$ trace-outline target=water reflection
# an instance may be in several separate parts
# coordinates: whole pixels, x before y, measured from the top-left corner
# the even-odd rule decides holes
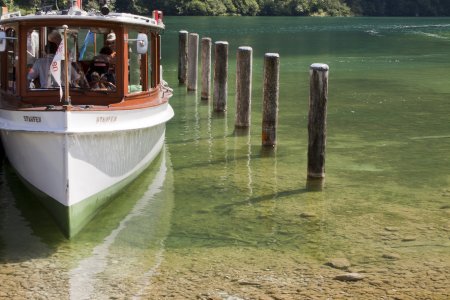
[[[188,126],[190,119],[200,120],[200,143],[197,142],[198,131],[193,130],[184,137],[185,144],[174,143],[172,149],[177,157],[187,150],[191,149],[191,155],[188,160],[176,160],[175,187],[177,209],[175,213],[174,224],[169,240],[170,247],[190,247],[199,245],[218,246],[234,243],[249,245],[264,243],[276,234],[278,224],[276,223],[277,201],[287,195],[294,195],[296,191],[291,194],[279,191],[278,157],[275,149],[271,149],[269,156],[263,155],[259,137],[253,133],[251,129],[239,130],[228,126],[234,116],[227,112],[218,114],[213,112],[210,105],[203,105],[191,100],[192,106],[184,105],[180,106],[178,111],[183,117],[180,125],[171,128]],[[304,192],[304,188],[298,190],[300,194]],[[168,136],[173,136],[169,128]],[[231,101],[228,110],[234,105]]]
[[[149,281],[154,272],[153,270],[159,266],[162,260],[164,249],[164,241],[169,229],[168,225],[161,231],[155,231],[155,225],[159,225],[159,218],[165,219],[170,216],[171,206],[167,199],[154,197],[162,192],[166,178],[167,170],[165,155],[163,153],[163,158],[161,162],[160,167],[152,182],[143,196],[139,199],[130,212],[108,236],[98,245],[92,250],[92,255],[84,259],[78,263],[77,267],[69,271],[70,283],[70,295],[71,299],[91,299],[95,290],[106,283],[96,278],[98,274],[103,273],[107,270],[115,272],[123,271],[123,265],[119,263],[125,253],[119,248],[119,255],[111,249],[117,244],[123,243],[124,240],[136,242],[135,239],[139,239],[139,243],[133,247],[156,248],[155,258],[154,264],[145,267],[148,269],[142,273],[140,281],[145,282]],[[157,236],[152,235],[136,236],[136,233],[142,233],[148,231],[157,233]],[[133,239],[130,238],[129,234],[133,235]],[[168,210],[170,214],[164,212]],[[165,210],[160,211],[161,207]],[[147,221],[143,224],[141,221]]]
[[[247,186],[248,190],[247,194],[249,199],[253,196],[253,190],[252,183],[253,183],[251,163],[252,157],[252,150],[251,137],[250,128],[234,128],[234,142],[235,140],[234,149],[234,155],[233,160],[236,164],[239,162],[238,157],[239,152],[235,150],[245,147],[247,148],[247,152],[245,155],[247,159],[246,165],[247,167],[247,176],[248,181]]]
[[[141,298],[149,287],[153,277],[163,260],[165,249],[164,243],[169,232],[173,205],[173,180],[170,156],[166,146],[149,168],[118,195],[111,204],[106,207],[72,240],[65,239],[56,227],[46,212],[38,206],[25,205],[21,203],[33,203],[31,194],[23,192],[24,188],[13,173],[9,174],[6,182],[4,172],[0,179],[3,183],[0,192],[0,214],[2,222],[0,228],[0,281],[9,298],[14,298],[29,293],[35,297],[39,295],[38,291],[45,291],[47,297],[78,299],[98,299],[108,295],[126,298]],[[22,287],[19,282],[28,282]],[[57,286],[52,285],[57,281]]]
[[[36,199],[34,195],[23,185],[7,161],[1,161],[0,178],[1,185],[0,194],[0,261],[19,262],[34,258],[38,258],[50,256],[55,251],[55,247],[59,242],[64,241],[64,237],[47,212]]]
[[[306,189],[309,191],[323,191],[325,183],[325,178],[307,178],[306,183]]]
[[[208,106],[207,104],[208,110],[207,126],[208,146],[208,151],[209,157],[208,161],[211,162],[212,160],[212,146],[213,142],[212,127],[212,110],[211,101],[209,98],[208,102]]]

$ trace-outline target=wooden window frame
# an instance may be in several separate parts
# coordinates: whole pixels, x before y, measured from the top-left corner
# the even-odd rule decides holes
[[[79,91],[72,89],[70,91],[71,102],[75,105],[85,105],[89,104],[96,105],[107,105],[123,101],[124,97],[123,88],[122,84],[125,83],[123,69],[124,61],[116,60],[116,81],[117,87],[116,91],[108,92],[105,93],[87,90]],[[26,78],[27,72],[21,72],[20,77],[20,88],[19,92],[22,97],[22,102],[33,105],[45,105],[52,104],[57,105],[61,104],[59,97],[59,90],[40,91],[33,91],[27,88],[28,79]],[[20,24],[19,30],[27,31],[31,28],[40,27],[60,27],[65,24],[69,26],[82,27],[106,27],[105,22],[93,23],[88,26],[80,22],[66,21],[63,25],[61,21],[38,21],[32,22],[24,22]],[[110,29],[118,36],[122,35],[124,31],[124,27],[113,24],[108,24]],[[26,71],[27,67],[26,55],[19,55],[19,69]],[[19,36],[21,40],[19,41],[20,45],[19,53],[26,53],[26,35]],[[116,39],[116,44],[117,58],[122,54],[118,51],[123,51],[124,43],[122,39]],[[45,43],[41,37],[40,43]],[[106,93],[108,97],[104,97]],[[109,100],[105,102],[105,98]]]
[[[141,64],[140,64],[143,87],[143,91],[128,93],[128,73],[124,74],[124,88],[125,100],[135,100],[150,96],[156,93],[160,82],[159,77],[160,54],[161,56],[160,47],[160,34],[154,30],[150,30],[144,27],[131,27],[126,28],[125,33],[125,40],[128,39],[128,32],[133,30],[147,34],[149,39],[150,53],[151,57],[149,57],[148,52],[141,57]],[[124,42],[124,61],[128,61],[128,48],[134,44]],[[151,70],[149,70],[148,65],[149,59],[151,63]],[[151,80],[151,85],[148,84],[149,80],[148,81],[149,76]],[[127,69],[123,70],[126,72]]]

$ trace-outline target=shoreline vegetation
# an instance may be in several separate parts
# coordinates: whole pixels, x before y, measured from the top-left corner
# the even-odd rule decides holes
[[[167,15],[190,16],[450,16],[450,1],[446,0],[163,0],[159,1],[147,0],[108,0],[111,8],[116,11],[150,16],[152,11],[156,9],[161,10]],[[34,12],[44,5],[50,5],[62,7],[67,7],[68,0],[41,1],[35,0],[0,0],[2,6],[8,7],[9,11],[21,10],[28,13]],[[84,0],[83,9],[87,10],[98,9],[99,5],[97,0]]]

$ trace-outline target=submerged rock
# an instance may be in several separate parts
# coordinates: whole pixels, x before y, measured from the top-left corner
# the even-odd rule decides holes
[[[384,228],[386,231],[395,232],[395,231],[399,231],[399,228],[390,226],[388,226]]]
[[[351,265],[351,263],[345,258],[334,258],[325,264],[327,265],[334,268],[343,270],[348,269]]]
[[[335,280],[344,281],[359,281],[364,279],[365,277],[364,275],[357,273],[348,273],[344,274],[338,275],[334,277]]]
[[[393,253],[386,253],[381,256],[386,259],[396,260],[401,258],[400,255]]]
[[[300,214],[300,217],[303,218],[313,218],[317,216],[313,213],[308,212],[304,212]]]
[[[240,285],[246,286],[245,285],[249,286],[253,286],[260,287],[261,285],[260,283],[251,281],[243,280],[239,280],[238,283]]]

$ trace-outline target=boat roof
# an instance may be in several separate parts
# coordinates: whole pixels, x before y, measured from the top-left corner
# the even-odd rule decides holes
[[[96,22],[117,23],[129,25],[136,25],[150,27],[157,29],[164,29],[165,27],[161,20],[156,21],[155,19],[143,16],[126,13],[110,13],[106,15],[103,15],[97,12],[87,12],[80,10],[70,11],[66,14],[62,14],[61,12],[53,11],[45,13],[29,14],[30,15],[21,16],[20,12],[14,12],[1,15],[0,24],[1,25],[13,22],[29,22],[47,20],[45,21],[54,20],[62,20],[60,21],[74,20],[87,23]]]

